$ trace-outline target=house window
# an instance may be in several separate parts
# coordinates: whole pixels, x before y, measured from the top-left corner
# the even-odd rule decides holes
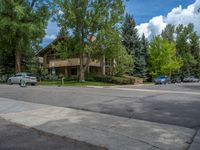
[[[105,66],[108,67],[112,66],[112,59],[105,59]]]
[[[71,68],[71,75],[77,75],[77,68]]]

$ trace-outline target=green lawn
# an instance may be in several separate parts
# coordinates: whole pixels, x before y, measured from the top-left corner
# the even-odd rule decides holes
[[[66,81],[65,80],[64,85],[62,85],[61,81],[41,81],[43,82],[38,82],[38,85],[43,85],[56,86],[111,86],[115,84],[110,83],[96,82],[84,81],[86,82],[71,81]]]

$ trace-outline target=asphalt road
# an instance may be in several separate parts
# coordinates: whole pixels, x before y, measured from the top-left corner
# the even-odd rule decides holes
[[[155,86],[155,85],[133,86],[135,87],[130,86],[125,88],[120,88],[116,89],[110,88],[91,88],[69,87],[58,87],[36,86],[30,86],[26,88],[21,88],[17,85],[0,85],[0,97],[9,98],[17,100],[38,103],[52,105],[56,106],[67,107],[91,111],[98,112],[131,118],[166,124],[169,124],[198,129],[200,126],[200,83],[188,83],[184,84],[179,84],[161,85]]]
[[[0,150],[106,150],[103,148],[97,147],[86,143],[69,139],[41,132],[38,131],[33,129],[23,127],[9,122],[5,120],[0,118]]]

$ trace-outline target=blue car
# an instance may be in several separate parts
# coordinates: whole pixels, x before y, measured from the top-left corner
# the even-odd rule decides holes
[[[171,83],[170,78],[167,76],[159,76],[155,78],[154,81],[155,84],[166,84]]]

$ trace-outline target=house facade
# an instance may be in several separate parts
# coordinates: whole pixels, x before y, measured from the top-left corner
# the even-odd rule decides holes
[[[73,57],[65,59],[64,60],[59,58],[56,54],[56,50],[53,47],[54,44],[55,46],[57,42],[58,43],[60,39],[58,38],[51,43],[40,51],[38,54],[38,59],[41,67],[42,67],[49,70],[48,71],[50,75],[63,76],[71,78],[77,78],[79,73],[80,63],[80,59],[77,57]],[[87,72],[95,75],[102,75],[111,74],[111,69],[110,64],[105,58],[97,59],[92,59],[92,57],[88,67]],[[84,60],[85,64],[86,62],[86,57]]]

